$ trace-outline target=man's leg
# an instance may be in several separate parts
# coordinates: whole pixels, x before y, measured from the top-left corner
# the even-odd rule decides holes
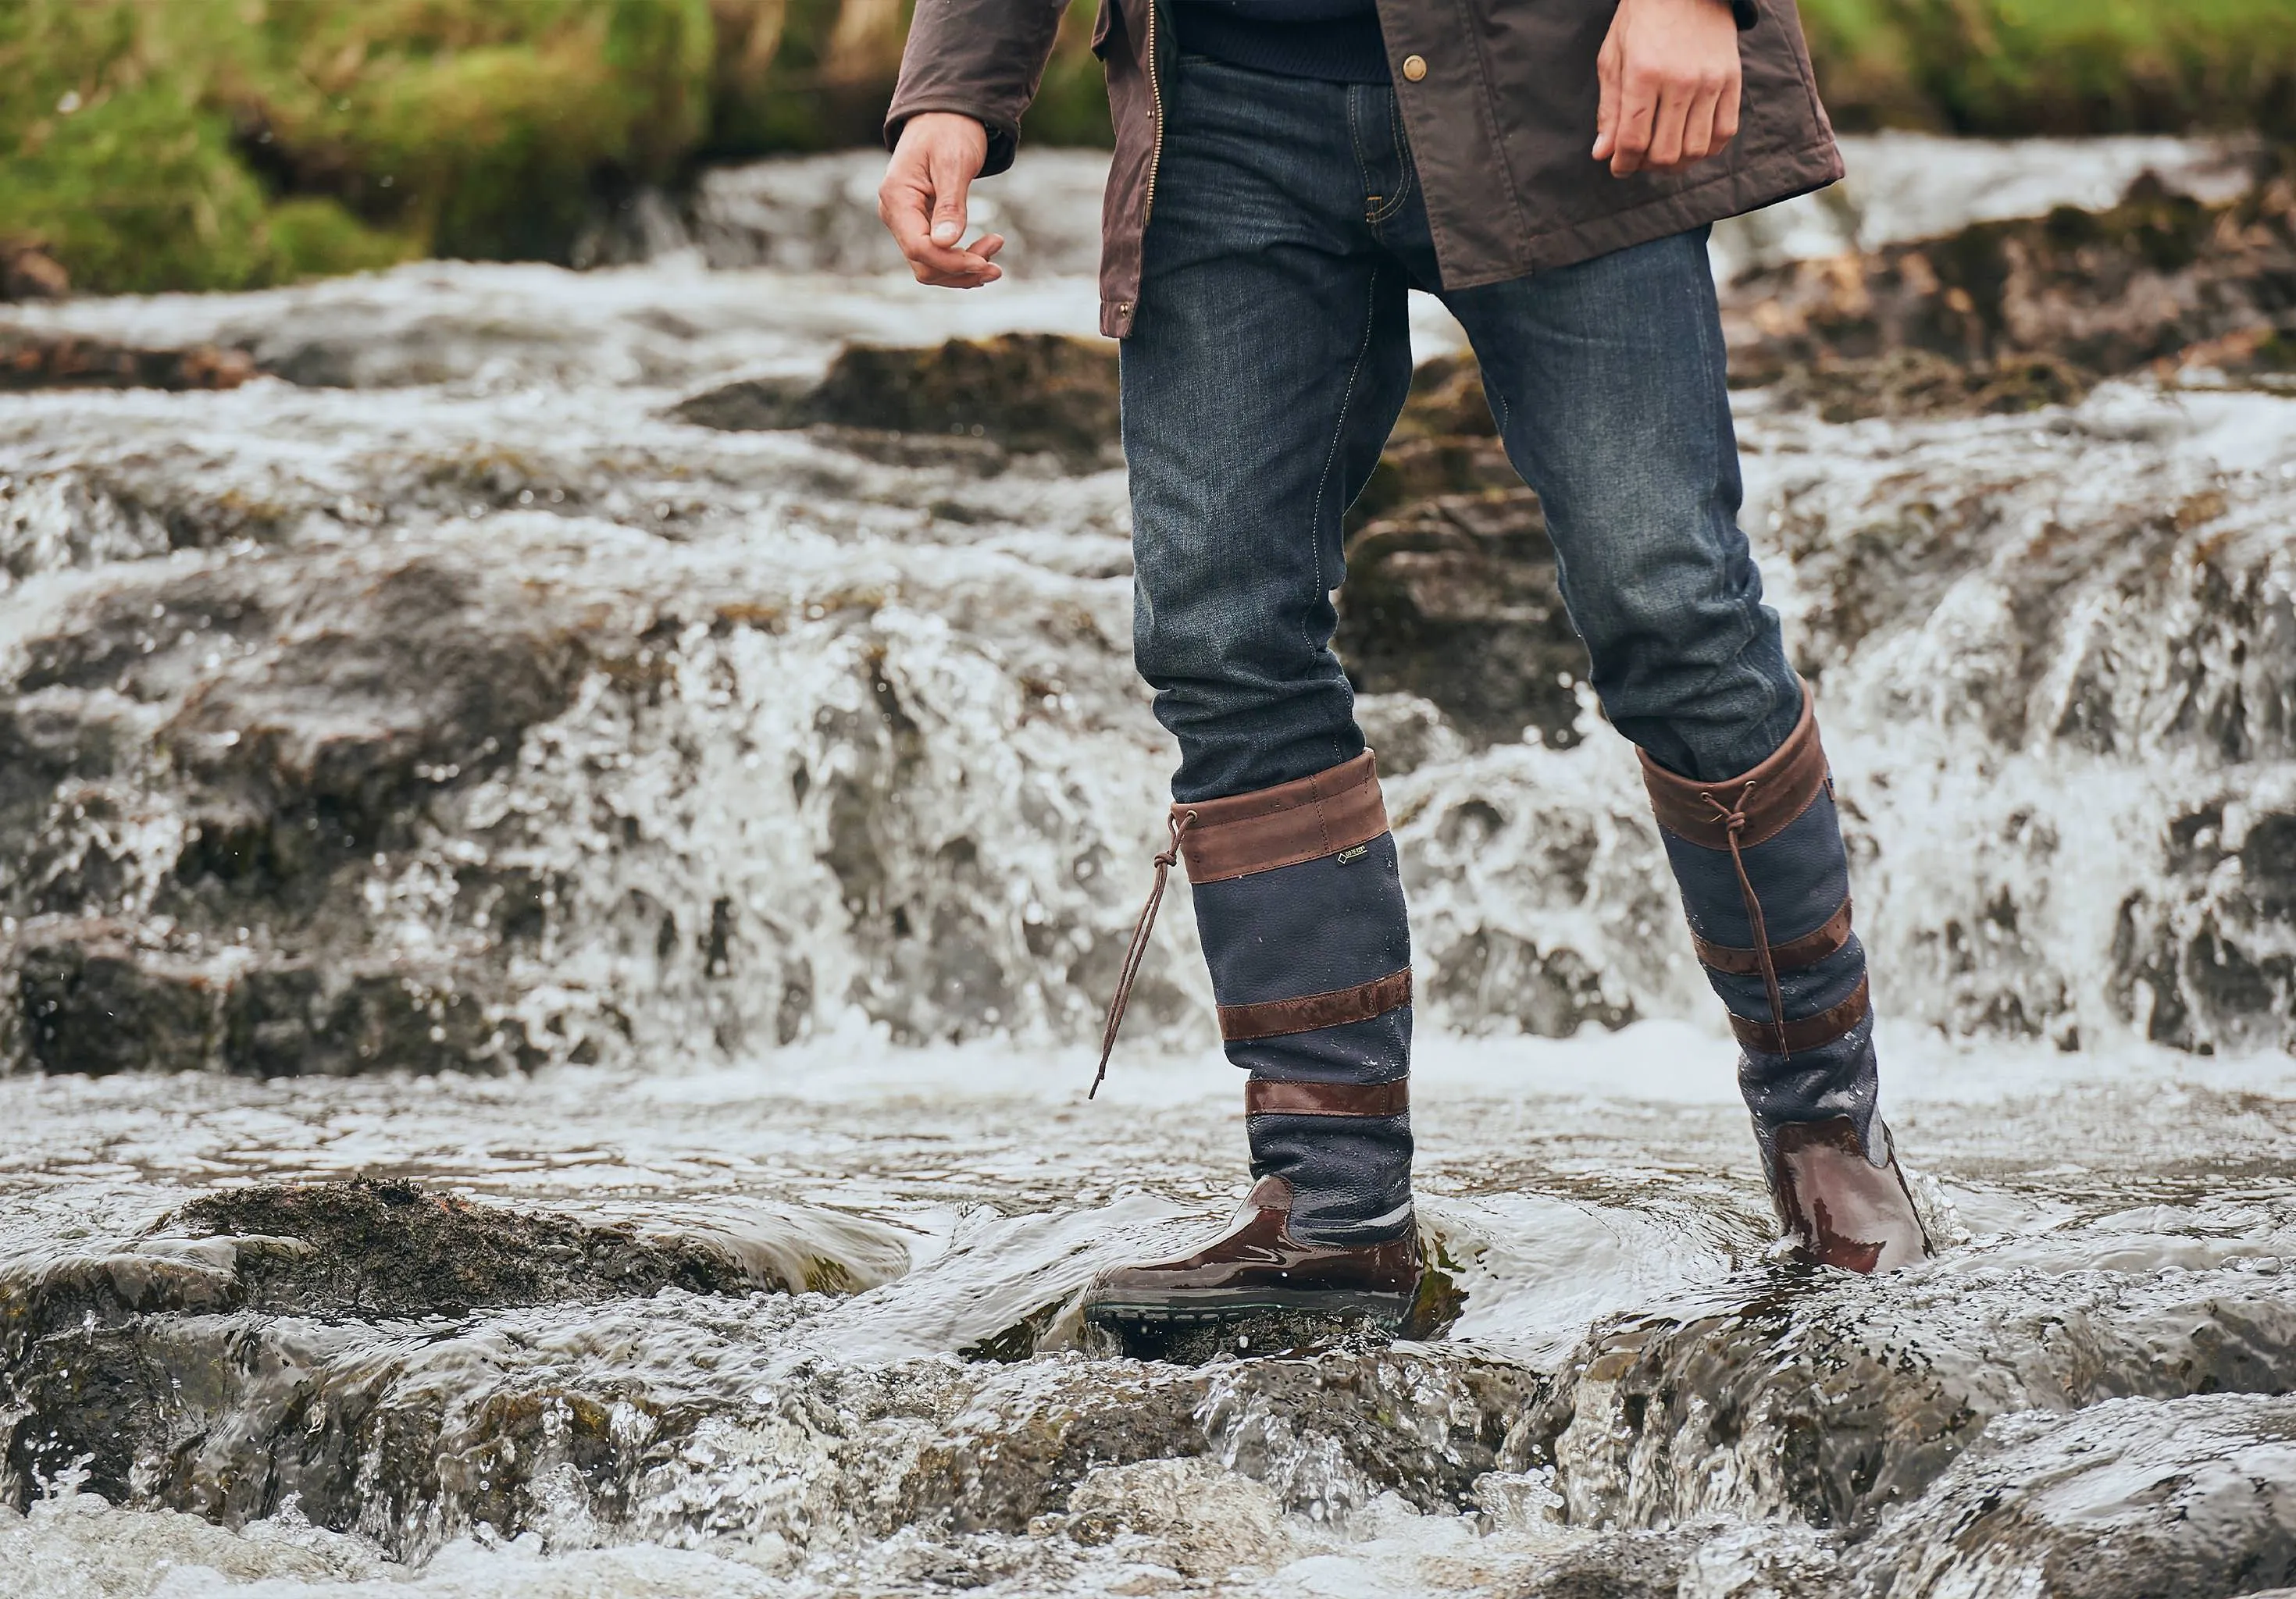
[[[1472,339],[1510,459],[1541,497],[1558,555],[1561,588],[1593,660],[1593,684],[1612,723],[1640,747],[1649,789],[1701,958],[1742,1045],[1740,1077],[1784,1224],[1816,1259],[1863,1270],[1906,1263],[1929,1250],[1881,1121],[1864,951],[1851,929],[1846,857],[1818,732],[1736,519],[1742,488],[1703,228],[1553,272],[1445,296]]]
[[[1343,669],[1330,649],[1341,566],[1341,516],[1375,463],[1407,390],[1410,365],[1403,275],[1371,236],[1368,198],[1394,184],[1365,165],[1350,131],[1367,108],[1385,121],[1386,103],[1368,92],[1184,59],[1166,80],[1167,126],[1134,332],[1122,347],[1123,422],[1135,516],[1136,660],[1181,750],[1173,811],[1230,1058],[1250,1072],[1246,1111],[1256,1186],[1243,1232],[1189,1259],[1115,1274],[1095,1292],[1095,1314],[1149,1316],[1246,1310],[1333,1292],[1378,1303],[1410,1288],[1409,943],[1394,847]],[[1252,1267],[1272,1249],[1282,1267]]]

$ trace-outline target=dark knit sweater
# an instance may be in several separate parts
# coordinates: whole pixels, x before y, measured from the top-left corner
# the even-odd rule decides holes
[[[1386,83],[1391,78],[1374,0],[1175,0],[1171,12],[1180,51],[1279,75],[1352,83]]]

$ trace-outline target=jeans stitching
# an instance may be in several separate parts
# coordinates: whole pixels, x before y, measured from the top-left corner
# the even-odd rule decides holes
[[[1349,414],[1365,360],[1368,356],[1376,330],[1377,285],[1381,268],[1374,264],[1369,275],[1364,332],[1342,395],[1338,417],[1316,488],[1309,526],[1311,562],[1314,569],[1316,595],[1328,595],[1329,588],[1324,580],[1320,550],[1321,513],[1332,466],[1344,439]],[[1312,655],[1329,644],[1319,647],[1303,625],[1301,638]],[[1336,765],[1338,743],[1333,745]]]
[[[1391,203],[1368,217],[1367,221],[1375,226],[1392,218],[1404,206],[1413,191],[1415,168],[1408,155],[1407,139],[1401,121],[1398,99],[1390,89],[1387,94],[1390,135],[1399,173],[1396,193]]]
[[[1696,692],[1702,695],[1727,673],[1742,668],[1761,676],[1745,658],[1762,637],[1764,630],[1759,617],[1761,603],[1759,600],[1752,606],[1736,605],[1742,622],[1741,636],[1726,661],[1718,666],[1702,678]],[[1716,357],[1716,335],[1719,330],[1718,317],[1706,316],[1702,305],[1692,318],[1696,329],[1697,346],[1702,365],[1710,365]],[[1712,478],[1718,481],[1721,472],[1720,451],[1712,448],[1710,436],[1709,447],[1712,456]],[[1718,586],[1724,582],[1727,558],[1714,562],[1714,580]],[[1745,556],[1759,582],[1759,566],[1750,547]],[[1722,401],[1723,415],[1728,416],[1728,400]],[[1736,525],[1734,514],[1729,520],[1734,529]],[[1702,239],[1700,255],[1703,259]],[[1721,357],[1726,363],[1726,350]]]
[[[1369,160],[1363,148],[1355,88],[1351,86],[1345,91],[1344,99],[1350,144],[1357,164],[1359,178],[1365,194],[1369,195],[1374,180]]]

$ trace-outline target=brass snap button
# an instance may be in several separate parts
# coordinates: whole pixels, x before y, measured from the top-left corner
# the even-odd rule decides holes
[[[1406,56],[1402,63],[1402,71],[1405,78],[1411,82],[1419,82],[1425,78],[1427,71],[1427,63],[1423,56],[1414,53]]]

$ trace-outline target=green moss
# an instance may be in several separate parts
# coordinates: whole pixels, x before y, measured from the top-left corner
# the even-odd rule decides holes
[[[1090,50],[1090,38],[1097,11],[1097,0],[1071,0],[1037,95],[1023,119],[1023,137],[1028,143],[1054,145],[1108,147],[1114,143],[1102,64]]]
[[[0,246],[37,241],[88,291],[240,287],[371,266],[423,253],[565,260],[597,209],[641,184],[674,181],[698,162],[873,143],[897,67],[908,10],[877,0],[0,0]],[[1827,102],[1842,127],[1912,127],[1995,135],[2245,127],[2296,139],[2296,4],[2272,0],[1802,0],[1802,12]],[[1087,42],[1098,0],[1073,0],[1024,134],[1030,144],[1108,144],[1105,93]]]
[[[1838,124],[1847,128],[1909,126],[1995,135],[2186,130],[2198,127],[2255,127],[2281,137],[2296,132],[2296,6],[2283,0],[1804,0],[1802,12],[1822,89]]]
[[[706,127],[716,33],[708,0],[15,0],[0,12],[0,239],[40,239],[86,291],[240,287],[429,254],[563,259],[602,196],[676,174]]]

